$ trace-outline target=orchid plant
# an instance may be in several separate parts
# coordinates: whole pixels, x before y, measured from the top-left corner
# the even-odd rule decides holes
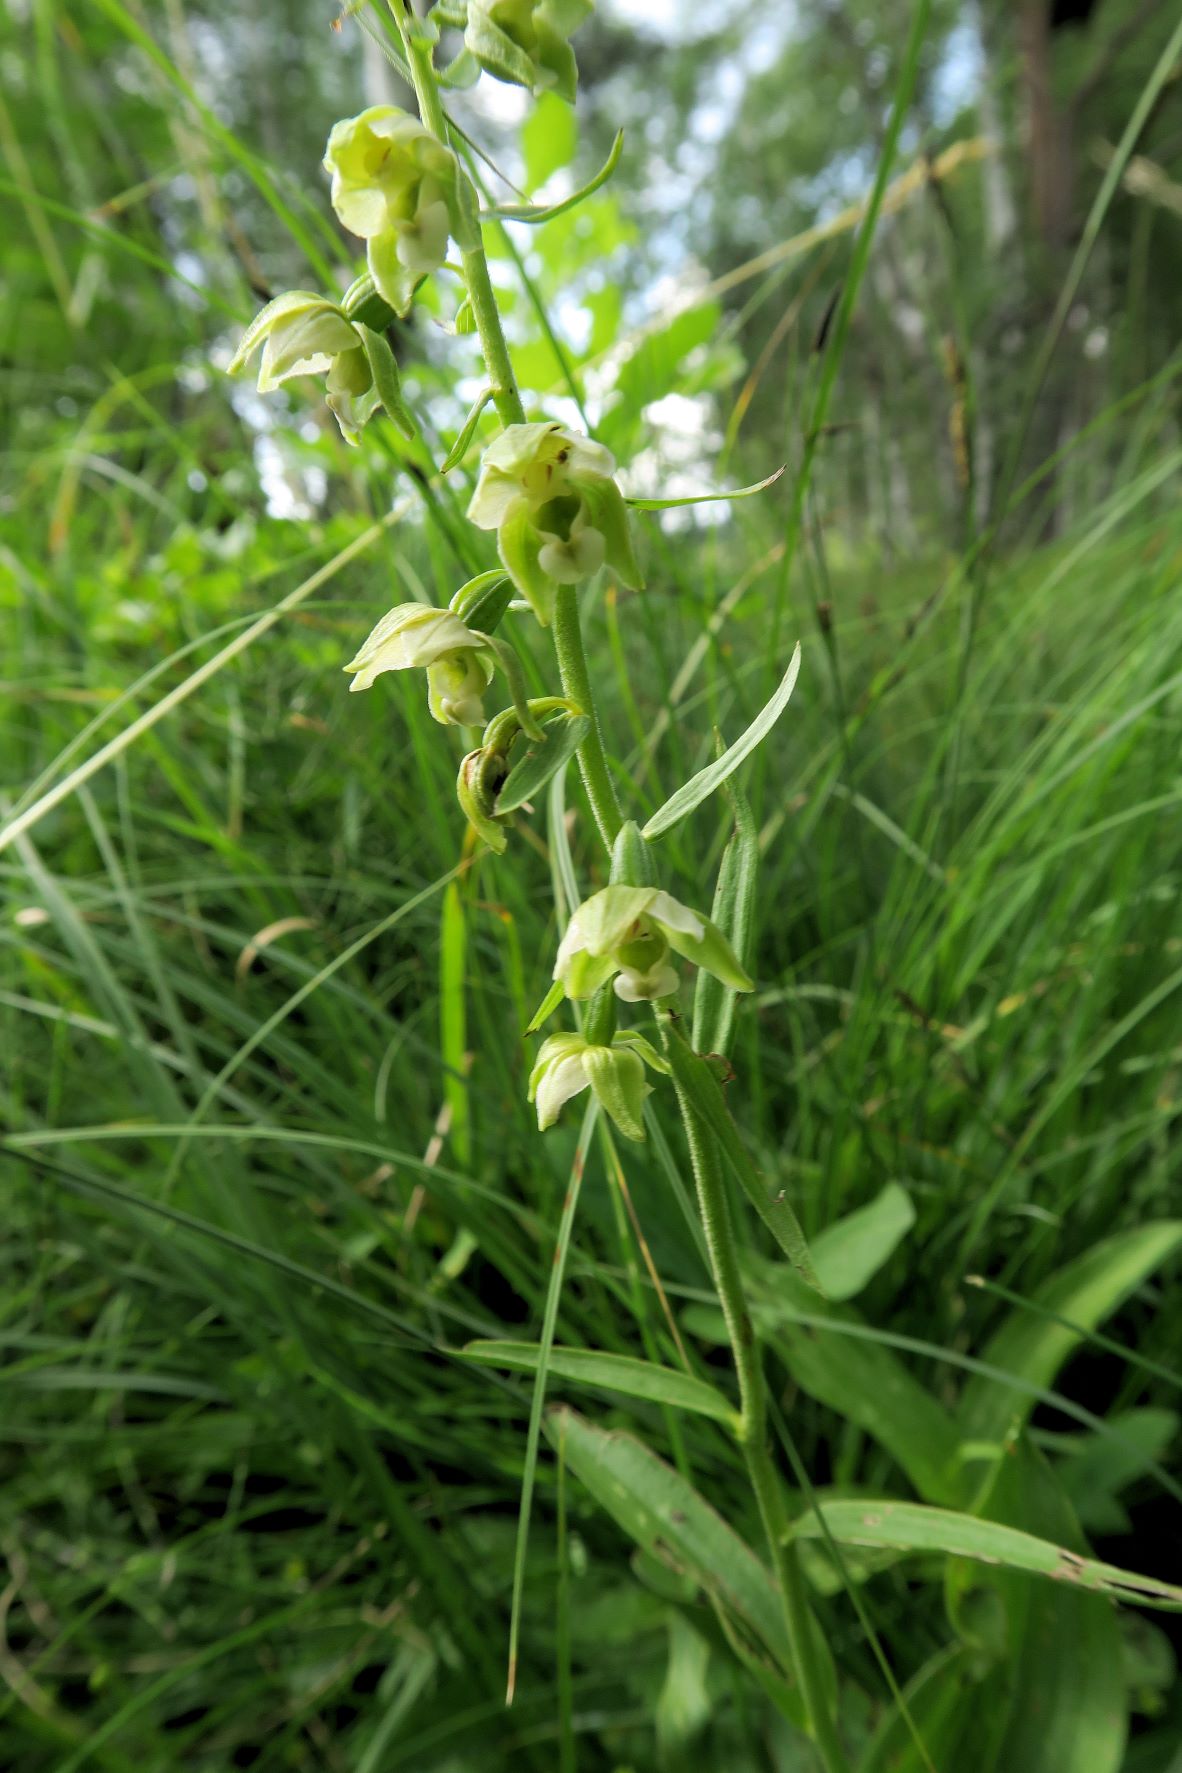
[[[441,472],[463,462],[488,404],[500,429],[484,450],[467,514],[475,529],[495,533],[498,564],[458,589],[447,610],[407,602],[385,613],[346,668],[354,691],[368,691],[388,671],[424,670],[431,715],[444,725],[483,730],[458,767],[457,796],[469,824],[468,852],[504,851],[527,801],[575,757],[608,870],[608,882],[570,910],[553,963],[553,984],[527,1034],[566,1003],[579,1025],[544,1039],[529,1076],[529,1096],[543,1132],[583,1090],[626,1139],[642,1140],[653,1087],[670,1090],[683,1124],[715,1283],[731,1335],[740,1399],[733,1423],[766,1534],[791,1658],[780,1674],[793,1695],[786,1708],[811,1736],[829,1773],[844,1767],[823,1646],[814,1627],[789,1532],[787,1502],[769,1444],[765,1380],[751,1331],[725,1181],[731,1173],[800,1273],[813,1280],[804,1238],[782,1193],[771,1194],[750,1159],[719,1084],[717,1056],[728,1044],[737,997],[754,986],[742,956],[752,899],[756,845],[742,818],[725,853],[709,916],[680,902],[660,879],[656,840],[725,784],[733,807],[743,802],[728,778],[766,735],[792,693],[799,648],[777,693],[746,732],[639,827],[623,815],[608,762],[581,630],[580,603],[598,577],[640,591],[631,513],[604,445],[523,404],[485,256],[481,202],[465,138],[448,125],[442,90],[487,75],[574,101],[577,70],[569,38],[591,9],[591,0],[444,0],[420,20],[403,0],[389,0],[419,116],[381,104],[332,126],[324,162],[338,221],[364,248],[366,269],[341,297],[295,290],[271,302],[248,328],[231,367],[237,371],[261,348],[258,388],[265,393],[298,376],[325,375],[327,399],[346,441],[355,446],[380,410],[408,435],[415,431],[390,341],[391,323],[409,313],[424,279],[459,277],[462,325],[478,334],[489,381]],[[517,618],[552,632],[559,683],[550,696],[530,696],[517,650],[501,630]],[[442,25],[464,30],[464,49],[446,70],[435,60]],[[688,974],[698,975],[691,1038],[679,1009]],[[486,718],[485,703],[500,676],[511,704]],[[622,1011],[649,1018],[649,1030],[617,1024]],[[544,223],[547,210],[515,208],[514,219]]]

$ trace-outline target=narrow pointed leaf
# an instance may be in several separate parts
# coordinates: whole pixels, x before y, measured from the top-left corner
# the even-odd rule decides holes
[[[540,206],[530,204],[493,206],[481,212],[481,221],[496,219],[516,221],[536,225],[541,224],[575,207],[605,184],[614,171],[622,151],[624,133],[622,129],[617,133],[606,161],[597,174],[583,186],[552,205]]]
[[[786,470],[786,463],[761,481],[741,488],[664,498],[628,498],[626,502],[633,510],[656,511],[713,502],[735,501],[755,495],[771,487],[782,477]]]
[[[784,677],[772,697],[747,729],[717,760],[700,771],[670,797],[643,827],[642,835],[650,840],[669,830],[692,811],[720,786],[759,745],[777,721],[792,695],[800,669],[801,649],[798,642]]]
[[[734,812],[735,829],[723,852],[712,905],[711,920],[728,939],[742,967],[748,968],[758,862],[758,834],[748,801],[733,779],[723,788]],[[710,972],[703,971],[698,974],[694,998],[692,1044],[697,1053],[726,1053],[730,1044],[738,993]]]
[[[513,766],[497,797],[497,813],[502,814],[515,810],[535,796],[555,772],[569,761],[590,729],[590,719],[584,715],[574,716],[561,716],[548,722],[544,728],[544,738],[540,741],[519,743],[514,753],[520,758]]]
[[[486,386],[477,397],[472,406],[457,437],[447,454],[441,468],[441,473],[447,473],[457,465],[464,457],[475,433],[478,422],[486,406],[494,398],[491,386]]]
[[[716,1137],[728,1163],[753,1206],[804,1282],[819,1293],[821,1289],[805,1236],[799,1222],[782,1189],[773,1194],[748,1153],[724,1099],[719,1084],[709,1066],[690,1050],[675,1029],[667,1050],[675,1081],[701,1120]]]

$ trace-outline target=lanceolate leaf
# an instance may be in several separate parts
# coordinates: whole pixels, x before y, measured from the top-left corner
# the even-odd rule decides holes
[[[1046,1388],[1079,1342],[1111,1313],[1166,1260],[1182,1247],[1182,1220],[1165,1220],[1139,1226],[1104,1240],[1051,1277],[1036,1291],[1030,1304],[1039,1310],[1015,1309],[984,1349],[982,1359],[991,1366],[1010,1372],[1033,1387]],[[967,1440],[1000,1444],[1029,1414],[1036,1401],[1032,1391],[1012,1389],[993,1379],[975,1376],[966,1388],[961,1413],[962,1433]]]
[[[742,966],[748,967],[758,862],[758,835],[750,805],[733,779],[723,789],[734,811],[735,829],[723,852],[710,918],[728,939]],[[737,993],[714,975],[701,970],[695,987],[692,1044],[698,1053],[727,1053],[734,1022]]]
[[[916,1503],[864,1499],[828,1501],[821,1506],[825,1526],[836,1542],[928,1553],[937,1552],[1045,1577],[1085,1591],[1103,1593],[1131,1603],[1171,1610],[1182,1610],[1182,1587],[1127,1571],[1075,1553],[1024,1531],[975,1516]],[[801,1538],[823,1538],[823,1526],[815,1510],[797,1520],[792,1533]]]
[[[767,1567],[714,1508],[681,1475],[630,1434],[602,1430],[569,1409],[553,1411],[546,1425],[551,1445],[563,1444],[566,1460],[587,1489],[638,1545],[665,1563],[692,1577],[716,1604],[743,1626],[784,1671],[791,1665],[779,1597]]]
[[[700,771],[670,797],[643,827],[642,836],[651,840],[669,830],[692,811],[724,782],[761,743],[786,707],[795,686],[801,662],[801,649],[798,643],[783,679],[774,694],[749,727],[717,760]]]
[[[724,1395],[707,1383],[689,1374],[638,1359],[591,1350],[555,1346],[550,1353],[550,1371],[552,1376],[701,1414],[731,1424],[737,1412]],[[536,1371],[541,1352],[537,1344],[513,1341],[488,1340],[469,1343],[462,1352],[469,1359],[482,1364],[519,1371]]]
[[[481,212],[482,221],[496,219],[541,224],[575,207],[601,187],[611,176],[619,160],[623,144],[623,130],[617,133],[606,161],[597,174],[583,186],[552,205],[538,206],[530,204],[494,206]]]
[[[519,756],[497,796],[496,809],[498,814],[507,813],[521,806],[537,794],[555,772],[563,766],[575,753],[590,727],[589,717],[560,715],[545,724],[543,739],[539,742],[521,742],[518,748]]]
[[[656,511],[711,502],[721,502],[734,501],[755,495],[769,488],[779,480],[787,469],[785,464],[763,480],[741,488],[664,498],[633,498],[625,500],[631,508],[646,511]]]
[[[710,1066],[691,1051],[674,1028],[666,1050],[676,1084],[703,1122],[715,1136],[729,1165],[753,1206],[805,1283],[821,1291],[802,1228],[782,1189],[772,1194],[745,1147]]]

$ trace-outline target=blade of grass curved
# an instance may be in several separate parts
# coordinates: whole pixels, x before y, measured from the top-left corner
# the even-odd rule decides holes
[[[21,813],[0,828],[0,852],[118,756],[286,615],[360,554],[412,508],[413,501],[408,498],[367,529],[197,669],[182,682]]]
[[[562,1212],[545,1304],[527,1438],[514,1562],[509,1641],[506,1705],[513,1703],[517,1673],[517,1660],[529,1527],[539,1448],[546,1383],[565,1269],[586,1160],[597,1119],[598,1105],[592,1097],[584,1115]]]

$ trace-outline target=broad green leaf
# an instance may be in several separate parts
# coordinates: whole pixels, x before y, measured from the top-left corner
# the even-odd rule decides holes
[[[552,92],[543,92],[533,104],[520,131],[520,139],[525,168],[525,191],[531,195],[557,171],[568,164],[574,156],[579,141],[575,110]]]
[[[909,1196],[898,1183],[887,1184],[870,1203],[828,1226],[812,1239],[813,1260],[822,1288],[831,1300],[844,1301],[857,1295],[892,1254],[915,1221],[915,1211]]]
[[[712,905],[711,920],[726,936],[742,966],[747,969],[751,943],[751,932],[758,865],[758,831],[747,799],[732,778],[723,788],[734,813],[735,829],[723,852]],[[726,1053],[730,1043],[738,993],[713,974],[701,970],[695,988],[691,1044],[698,1053]]]
[[[777,482],[787,469],[785,464],[761,481],[741,488],[664,498],[631,498],[626,501],[631,508],[646,511],[656,511],[711,502],[722,502],[739,500],[762,492]]]
[[[555,1346],[550,1353],[550,1372],[557,1377],[697,1413],[732,1424],[737,1414],[728,1399],[713,1387],[691,1375],[639,1359],[585,1349]],[[463,1351],[465,1357],[481,1364],[518,1371],[535,1371],[541,1354],[537,1344],[505,1340],[482,1340],[467,1344]]]
[[[1122,1768],[1127,1730],[1127,1705],[1118,1613],[1105,1594],[1087,1592],[1073,1581],[1035,1581],[1013,1569],[954,1561],[948,1568],[948,1596],[953,1618],[969,1623],[968,1640],[978,1656],[994,1656],[994,1665],[965,1709],[960,1754],[947,1757],[950,1765],[971,1766],[983,1773],[1010,1773],[1019,1768],[1053,1768],[1056,1773],[1116,1773]],[[1064,1556],[1082,1559],[1087,1549],[1072,1511],[1048,1464],[1024,1441],[999,1467],[983,1509],[990,1523],[1068,1548]],[[983,1644],[972,1628],[983,1620],[988,1630]],[[981,1610],[986,1599],[995,1603],[992,1615]],[[987,1638],[999,1630],[1001,1640],[991,1645]]]
[[[646,823],[641,834],[649,840],[661,835],[678,823],[719,787],[760,744],[783,712],[793,692],[801,664],[801,648],[798,642],[788,668],[777,690],[745,732],[714,762],[701,770],[671,796]]]
[[[783,1672],[791,1666],[783,1614],[775,1583],[763,1562],[689,1482],[632,1435],[598,1428],[569,1409],[554,1410],[547,1423],[547,1436],[556,1447],[561,1437],[567,1463],[603,1508],[644,1551],[694,1580],[717,1607],[743,1630]],[[800,1716],[799,1703],[792,1693],[794,1715]]]
[[[949,1504],[959,1501],[959,1438],[954,1420],[891,1348],[874,1339],[873,1333],[849,1308],[838,1307],[818,1298],[794,1276],[769,1263],[760,1265],[760,1280],[752,1295],[752,1316],[758,1333],[771,1343],[803,1390],[872,1437],[892,1456],[921,1495],[928,1501]],[[712,1307],[689,1307],[683,1319],[691,1333],[724,1343],[727,1335],[720,1311]]]
[[[982,1360],[1016,1376],[1029,1385],[1046,1389],[1080,1341],[1123,1303],[1163,1263],[1182,1247],[1182,1220],[1168,1220],[1142,1225],[1104,1240],[1050,1278],[1033,1295],[1030,1309],[1015,1309],[986,1346]],[[976,1375],[966,1387],[959,1416],[965,1440],[1000,1445],[1028,1417],[1036,1400],[1029,1392],[1014,1390],[995,1380]]]
[[[540,742],[528,741],[523,737],[515,748],[516,761],[497,796],[496,807],[498,815],[515,810],[535,796],[555,772],[564,766],[575,753],[590,727],[590,720],[586,715],[570,716],[562,715],[547,722],[543,728],[544,737]]]
[[[1052,1579],[1083,1591],[1106,1594],[1128,1602],[1174,1611],[1182,1609],[1182,1588],[1085,1557],[1016,1528],[965,1513],[887,1498],[823,1503],[824,1525],[836,1542],[949,1555]],[[823,1526],[815,1510],[794,1523],[794,1537],[823,1538]]]
[[[674,1028],[667,1052],[677,1087],[718,1142],[729,1165],[751,1203],[803,1281],[812,1288],[818,1286],[806,1238],[783,1189],[772,1194],[747,1151],[710,1066],[691,1051]]]

